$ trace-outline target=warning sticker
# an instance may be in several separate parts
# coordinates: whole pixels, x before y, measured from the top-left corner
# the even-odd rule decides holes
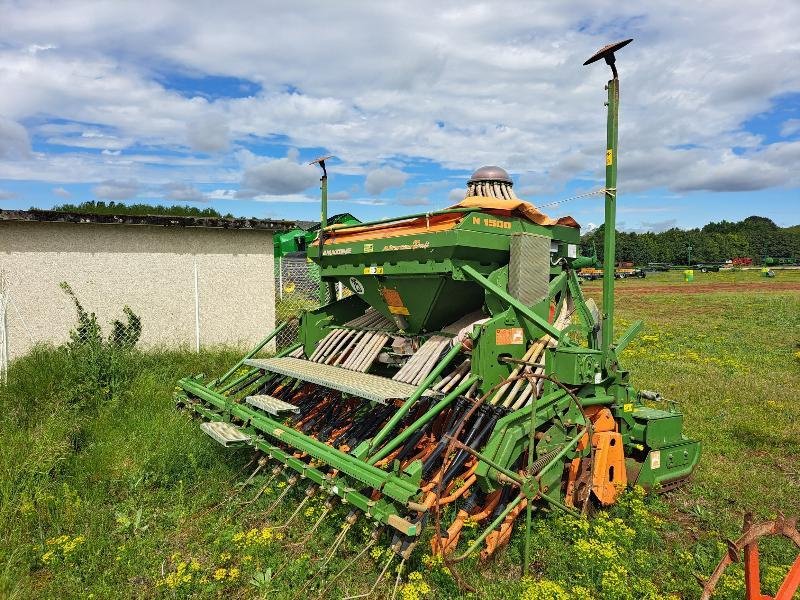
[[[651,451],[650,456],[650,466],[651,470],[655,470],[660,468],[661,457],[660,456],[660,451]]]
[[[383,267],[371,266],[372,267],[367,267],[363,269],[363,274],[368,275],[382,275],[384,271]]]
[[[606,154],[606,166],[609,166],[613,164],[613,150],[611,149],[607,149]]]
[[[411,314],[405,306],[401,297],[397,290],[390,288],[382,288],[381,293],[389,309],[392,314],[405,315],[407,316]]]
[[[524,344],[524,336],[522,328],[500,328],[496,330],[496,345],[520,345]]]

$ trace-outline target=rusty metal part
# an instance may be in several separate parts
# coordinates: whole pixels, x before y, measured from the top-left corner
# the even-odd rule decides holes
[[[746,513],[741,536],[735,541],[727,541],[728,551],[722,558],[707,582],[699,581],[703,589],[701,600],[710,600],[721,577],[729,565],[740,560],[743,551],[745,562],[745,576],[746,600],[791,600],[800,585],[800,555],[799,553],[778,591],[774,597],[762,594],[760,590],[758,540],[764,537],[778,535],[788,538],[800,549],[800,533],[797,528],[798,518],[787,518],[779,513],[777,519],[754,524],[752,513]]]

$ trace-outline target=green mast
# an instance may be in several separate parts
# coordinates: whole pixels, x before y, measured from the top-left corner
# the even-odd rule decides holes
[[[583,64],[590,64],[602,58],[611,68],[613,77],[606,86],[608,92],[607,109],[607,131],[605,189],[604,248],[602,312],[602,335],[601,348],[604,353],[608,352],[613,337],[614,319],[615,250],[616,246],[615,231],[617,190],[618,113],[619,101],[619,81],[613,53],[630,43],[632,38],[603,47]]]
[[[321,217],[319,235],[319,262],[320,276],[322,270],[323,250],[325,231],[327,224],[327,173],[325,161],[333,156],[329,155],[320,157],[310,162],[309,164],[319,164],[322,170],[321,183]],[[319,300],[321,305],[324,305],[335,300],[334,295],[334,287],[332,283],[323,281],[320,277]]]

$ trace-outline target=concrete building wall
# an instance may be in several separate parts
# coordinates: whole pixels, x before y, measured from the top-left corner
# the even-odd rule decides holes
[[[115,225],[7,221],[0,223],[0,269],[5,275],[10,302],[6,316],[10,358],[21,356],[37,342],[64,343],[76,322],[75,309],[70,299],[58,286],[63,281],[69,283],[86,310],[96,313],[106,335],[114,318],[123,320],[122,307],[127,305],[141,318],[143,327],[140,346],[195,346],[195,264],[197,275],[200,345],[223,343],[253,345],[274,327],[275,287],[274,282],[272,232],[260,230],[161,227],[145,225]]]

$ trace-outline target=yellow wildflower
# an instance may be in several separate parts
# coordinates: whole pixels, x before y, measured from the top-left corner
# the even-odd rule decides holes
[[[232,580],[233,580],[237,579],[240,573],[240,572],[239,568],[234,567],[229,570],[228,574],[228,578]]]
[[[218,581],[222,580],[226,577],[227,573],[227,569],[225,568],[217,568],[213,574],[213,578]]]

